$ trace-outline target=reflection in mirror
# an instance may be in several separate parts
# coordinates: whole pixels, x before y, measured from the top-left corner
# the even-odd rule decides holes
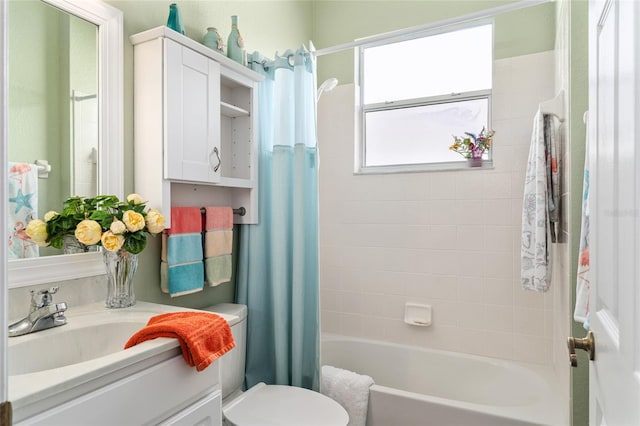
[[[40,1],[9,2],[9,26],[8,143],[8,173],[9,195],[8,228],[9,260],[61,254],[60,250],[39,247],[27,239],[24,229],[30,219],[43,217],[48,210],[61,210],[62,201],[72,195],[95,196],[98,190],[98,59],[97,46],[98,26]]]
[[[41,91],[53,91],[54,95],[44,104],[35,103],[38,93],[34,83],[25,82],[16,90],[11,83],[11,104],[8,110],[8,141],[10,161],[32,165],[38,159],[52,162],[48,179],[38,178],[38,203],[32,214],[42,217],[48,209],[60,210],[65,199],[70,195],[90,195],[89,190],[123,197],[123,16],[121,11],[100,0],[23,0],[9,2],[9,10],[2,26],[12,32],[19,26],[20,36],[11,35],[11,42],[8,50],[9,62],[26,62],[26,66],[18,71],[11,70],[10,80],[18,73],[40,76]],[[104,263],[100,252],[65,255],[56,250],[50,249],[55,256],[46,256],[42,250],[38,257],[13,259],[8,262],[9,289],[55,282],[60,284],[69,280],[104,274]],[[13,16],[14,7],[47,6],[42,13],[31,10],[17,10],[24,15]],[[31,142],[37,142],[43,151],[20,151]],[[32,201],[22,191],[18,199],[23,203]],[[27,60],[25,55],[40,51],[40,56]],[[79,128],[75,124],[86,117],[88,121]],[[83,139],[74,146],[73,137],[79,135]],[[23,110],[14,113],[14,105]],[[7,172],[11,166],[2,164]],[[21,43],[14,51],[14,43]],[[97,151],[94,144],[97,139]],[[2,226],[9,228],[6,222]]]

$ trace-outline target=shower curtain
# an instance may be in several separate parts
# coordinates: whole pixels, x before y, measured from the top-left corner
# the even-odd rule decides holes
[[[318,198],[317,183],[315,61],[306,49],[302,48],[294,53],[289,51],[263,67],[266,60],[258,53],[249,56],[252,68],[266,77],[259,87],[259,224],[242,226],[240,233],[240,246],[238,264],[238,302],[248,305],[246,376],[244,385],[248,388],[260,382],[298,386],[318,390],[319,386],[319,327],[318,228]]]

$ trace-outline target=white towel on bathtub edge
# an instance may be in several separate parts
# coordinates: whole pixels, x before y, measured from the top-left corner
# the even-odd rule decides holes
[[[364,426],[366,422],[370,386],[374,384],[374,380],[369,376],[360,374],[343,369],[327,365],[323,365],[321,371],[321,383],[320,392],[336,401],[345,408],[349,416],[349,421],[348,426]]]

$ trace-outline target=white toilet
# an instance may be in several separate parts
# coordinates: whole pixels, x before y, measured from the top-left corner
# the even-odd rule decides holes
[[[245,370],[247,309],[245,305],[224,303],[203,309],[211,312],[229,314],[239,317],[236,323],[229,323],[237,346],[220,359],[222,398],[223,424],[237,426],[347,426],[349,419],[346,410],[335,401],[319,393],[306,389],[289,386],[258,384],[242,393],[242,386]]]

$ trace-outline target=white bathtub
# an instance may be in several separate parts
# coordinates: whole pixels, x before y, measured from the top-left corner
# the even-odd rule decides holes
[[[370,390],[367,426],[484,426],[567,425],[568,401],[562,401],[551,369],[547,367],[517,363],[495,359],[383,342],[327,334],[323,334],[322,343],[321,363],[353,371],[371,376],[376,383]]]

